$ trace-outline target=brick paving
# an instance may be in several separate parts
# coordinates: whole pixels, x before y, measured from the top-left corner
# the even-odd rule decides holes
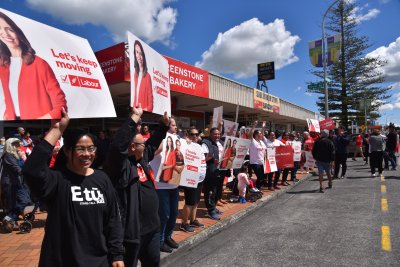
[[[32,267],[37,266],[40,253],[40,248],[44,233],[44,226],[47,215],[45,212],[38,212],[35,216],[36,218],[31,232],[27,234],[23,234],[16,231],[9,233],[0,232],[0,267],[8,267],[17,266]],[[179,243],[192,236],[219,222],[206,217],[206,209],[203,201],[201,201],[198,208],[197,217],[206,227],[202,229],[196,228],[194,233],[188,233],[178,230],[181,222],[181,213],[184,203],[183,192],[180,193],[179,210],[180,213],[177,219],[177,223],[175,227],[173,238]],[[238,203],[229,203],[217,208],[224,212],[221,216],[221,221],[228,217],[253,204],[251,201],[244,204]],[[274,192],[263,189],[263,198],[272,194]],[[225,189],[223,199],[227,200],[230,194],[229,190]],[[298,179],[303,179],[306,175],[304,174],[297,174]]]

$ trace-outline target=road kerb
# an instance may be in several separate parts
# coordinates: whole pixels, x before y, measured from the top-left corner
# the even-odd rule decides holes
[[[172,263],[173,259],[180,256],[207,239],[215,235],[228,227],[236,222],[241,218],[250,214],[254,212],[272,200],[273,200],[312,177],[312,174],[309,174],[295,184],[287,187],[278,191],[259,200],[252,205],[226,218],[196,234],[190,237],[179,244],[179,249],[174,250],[172,253],[161,253],[160,263],[162,266],[169,263]]]

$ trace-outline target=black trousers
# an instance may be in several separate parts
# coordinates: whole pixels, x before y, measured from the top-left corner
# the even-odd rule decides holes
[[[156,267],[160,266],[160,234],[159,229],[151,232],[147,234],[141,236],[140,244],[130,243],[124,242],[125,251],[124,262],[126,267],[136,267],[139,259],[141,263],[141,266],[146,267]]]
[[[215,200],[217,201],[221,199],[222,199],[223,187],[223,185],[225,177],[224,175],[219,175],[217,178],[216,195]]]
[[[334,177],[338,177],[339,172],[340,168],[341,165],[342,167],[342,169],[341,176],[345,176],[347,168],[347,154],[336,154],[335,157],[335,164]]]
[[[216,197],[217,189],[219,182],[218,177],[220,176],[207,175],[205,178],[203,185],[204,198],[205,204],[206,207],[209,212],[213,211],[215,209],[216,205],[217,198]]]
[[[383,170],[382,164],[383,162],[383,151],[372,151],[370,155],[370,163],[371,173],[374,174],[377,167],[379,174],[382,174]]]

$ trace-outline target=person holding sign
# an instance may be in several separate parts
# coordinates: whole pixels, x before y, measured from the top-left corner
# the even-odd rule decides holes
[[[90,168],[96,156],[96,149],[94,137],[83,130],[77,129],[65,131],[69,123],[69,118],[64,109],[60,121],[53,121],[50,130],[43,140],[35,147],[25,163],[23,170],[23,174],[32,192],[47,204],[48,210],[44,239],[42,243],[39,266],[103,266],[124,267],[123,258],[124,253],[123,240],[123,233],[117,198],[109,177],[101,171]],[[57,157],[54,169],[49,169],[49,163],[55,145],[62,135],[65,142]]]
[[[316,161],[316,164],[318,168],[320,188],[318,192],[323,193],[323,178],[324,170],[328,178],[328,188],[332,188],[332,177],[330,167],[331,167],[331,163],[335,158],[335,147],[332,141],[328,139],[329,131],[327,130],[321,130],[321,137],[315,141],[312,151],[312,155]]]
[[[263,141],[263,138],[265,130],[265,123],[261,130],[255,130],[255,128],[258,123],[259,122],[255,121],[252,128],[250,132],[251,143],[249,149],[250,161],[250,165],[255,174],[257,178],[256,183],[256,188],[260,190],[262,186],[266,177],[264,170],[264,166],[266,157],[266,147]]]
[[[169,128],[170,120],[165,112],[162,118],[162,122],[146,142],[143,137],[137,129],[137,125],[143,113],[140,103],[137,108],[134,108],[131,116],[118,130],[110,147],[104,167],[108,173],[113,183],[119,197],[120,211],[122,219],[122,224],[124,228],[125,266],[130,267],[137,266],[138,259],[140,259],[142,266],[159,266],[160,262],[160,221],[158,213],[159,203],[155,185],[154,173],[149,164],[150,161],[154,158],[155,152],[165,137]]]
[[[264,136],[263,139],[266,148],[270,148],[274,149],[275,147],[282,146],[286,146],[280,140],[276,139],[275,133],[272,131],[271,131],[268,136],[268,138],[267,140]],[[280,189],[280,186],[279,188],[278,183],[280,175],[280,170],[279,170],[275,172],[270,172],[267,177],[268,179],[268,189],[272,191],[273,191],[276,189]],[[272,179],[272,178],[274,178],[273,182]]]
[[[142,45],[138,39],[134,43],[134,83],[135,87],[133,107],[137,107],[138,103],[140,103],[144,111],[153,112],[153,99],[152,80],[150,75],[148,72],[147,63],[145,53]]]
[[[0,106],[5,107],[4,112],[0,115],[0,119],[4,120],[29,119],[44,119],[61,118],[61,111],[63,107],[66,109],[67,105],[64,92],[61,89],[53,71],[47,62],[38,56],[23,32],[8,16],[0,11],[0,76],[2,88],[0,92],[3,102]]]
[[[202,151],[201,156],[201,166],[199,170],[200,174],[198,183],[197,188],[185,187],[184,188],[185,204],[182,211],[182,221],[180,229],[185,232],[194,232],[193,227],[198,228],[203,228],[204,224],[200,223],[197,218],[197,208],[200,201],[203,184],[205,177],[207,167],[205,155],[209,151],[204,151],[204,147],[201,147]],[[189,131],[188,138],[191,142],[198,143],[200,139],[199,136],[199,132],[196,127],[192,126]]]

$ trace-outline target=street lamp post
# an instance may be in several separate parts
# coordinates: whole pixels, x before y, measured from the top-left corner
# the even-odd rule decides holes
[[[325,20],[326,16],[331,8],[338,2],[342,0],[336,0],[329,6],[325,13],[323,17],[322,24],[322,58],[323,64],[324,78],[324,82],[325,102],[325,117],[328,118],[329,118],[329,114],[328,99],[328,94],[327,77],[326,79],[327,74],[326,67],[327,67],[325,39],[326,39],[325,34]]]

